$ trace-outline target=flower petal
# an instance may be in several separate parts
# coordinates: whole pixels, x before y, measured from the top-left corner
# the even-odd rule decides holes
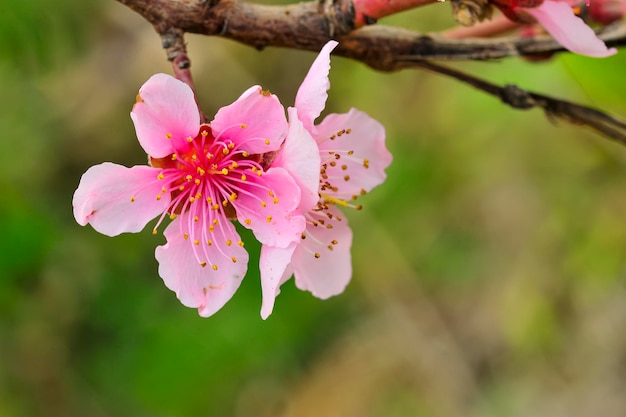
[[[170,194],[162,195],[158,201],[157,196],[161,194],[162,183],[156,178],[160,170],[146,166],[136,166],[129,168],[108,162],[89,168],[83,175],[73,197],[73,210],[76,221],[83,226],[89,222],[96,231],[109,236],[113,236],[126,232],[136,233],[142,230],[149,221],[167,209],[170,201]]]
[[[325,174],[329,183],[337,189],[333,192],[327,192],[335,197],[348,200],[364,191],[369,191],[384,181],[386,177],[385,171],[393,158],[385,146],[385,129],[380,123],[363,112],[352,108],[348,113],[328,115],[318,126],[318,134],[317,138]]]
[[[165,245],[157,247],[155,255],[159,265],[159,274],[168,288],[175,292],[182,304],[188,307],[197,308],[200,316],[207,317],[218,311],[235,293],[247,271],[248,255],[244,248],[239,244],[240,239],[232,223],[225,218],[220,218],[212,232],[209,228],[212,223],[210,216],[202,216],[202,212],[207,213],[206,207],[198,206],[197,211],[191,210],[179,216],[168,226],[164,233],[167,240]],[[199,214],[199,222],[194,222],[193,217]]]
[[[275,95],[263,90],[260,86],[253,86],[243,93],[234,103],[219,110],[214,119],[210,124],[216,139],[223,140],[231,140],[239,148],[251,154],[259,153],[259,154],[278,150],[285,138],[288,126],[283,106]]]
[[[309,224],[305,232],[306,237],[302,240],[296,249],[292,258],[292,265],[294,272],[296,285],[299,289],[309,291],[316,297],[323,299],[339,294],[343,291],[351,279],[352,271],[350,250],[352,241],[352,234],[347,221],[336,207],[332,206],[328,208],[332,217],[331,219],[319,212],[309,212],[310,219],[317,221],[317,226]]]
[[[330,54],[334,48],[338,45],[338,42],[331,40],[325,44],[309,70],[298,91],[295,100],[295,106],[298,110],[299,116],[303,123],[305,128],[311,133],[315,133],[314,121],[321,113],[324,108],[328,96],[327,91],[330,87],[328,76],[330,68]]]
[[[286,248],[279,248],[267,245],[263,245],[261,249],[259,266],[261,275],[262,297],[261,317],[265,320],[272,313],[276,297],[280,292],[280,286],[290,278],[293,272],[290,266],[292,255],[298,243],[293,243]]]
[[[139,142],[147,154],[155,158],[161,158],[172,154],[175,149],[185,149],[187,145],[186,138],[194,137],[198,134],[200,123],[200,116],[193,92],[188,85],[166,74],[155,74],[139,89],[138,101],[133,107],[131,115]]]
[[[301,196],[300,211],[306,212],[310,210],[315,206],[319,199],[318,195],[320,175],[320,159],[319,150],[315,141],[298,118],[297,110],[294,108],[289,108],[289,132],[284,145],[272,163],[272,167],[281,167],[286,169],[292,176],[301,189]]]
[[[247,228],[251,229],[259,241],[263,244],[284,248],[299,240],[306,226],[305,218],[297,209],[300,203],[300,188],[285,169],[276,167],[270,169],[261,176],[251,175],[247,180],[247,187],[238,193],[238,198],[232,203],[237,213],[238,220]]]
[[[580,18],[575,15],[571,7],[565,2],[546,0],[540,6],[533,8],[522,8],[525,12],[531,15],[549,32],[551,36],[565,48],[575,53],[592,57],[607,57],[613,55],[618,51],[614,48],[609,48],[599,39],[591,28]]]

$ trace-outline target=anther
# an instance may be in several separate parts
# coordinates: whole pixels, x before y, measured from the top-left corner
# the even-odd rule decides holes
[[[239,242],[238,240],[238,244],[241,248],[242,247],[244,246],[244,242],[240,240]]]
[[[198,216],[194,216],[194,222],[198,222],[199,221],[199,217]]]
[[[365,167],[366,169],[369,168],[369,161],[368,159],[364,159],[363,162],[364,169]]]
[[[243,151],[242,154],[243,157],[245,158],[249,157],[249,153],[245,151]]]
[[[208,132],[204,130],[201,132],[201,134],[203,137],[207,137],[208,136]]]
[[[269,139],[265,139],[264,142],[267,146],[268,145],[270,144],[270,140]]]
[[[185,232],[183,236],[186,241],[189,237],[190,236],[186,233]]]
[[[350,134],[351,133],[351,129],[349,128],[345,130],[345,132],[346,134]]]
[[[241,175],[241,180],[244,181],[248,180],[247,179],[246,175],[244,174]]]
[[[234,257],[231,257],[232,262],[235,263],[237,262],[237,258],[233,256]]]
[[[188,137],[187,136],[186,141],[189,143],[193,142],[193,138],[192,137]]]
[[[206,155],[207,159],[212,159],[214,156],[212,153],[208,152]]]
[[[276,204],[279,202],[278,196],[277,198],[276,196],[273,200],[273,203]]]
[[[344,176],[344,180],[347,181],[351,180],[350,179],[350,177],[351,176],[348,175]]]
[[[332,251],[333,249],[334,251],[334,247],[332,245],[328,245],[327,248]]]
[[[153,229],[152,234],[155,235],[158,233],[157,229],[155,229],[157,228]]]
[[[174,153],[171,157],[171,160],[174,161],[178,159],[178,156],[175,154]]]
[[[337,245],[338,241],[337,240],[333,240],[330,242],[334,245]]]
[[[163,173],[159,173],[157,177],[159,179],[157,180],[162,180],[164,179],[164,175]]]
[[[314,256],[316,258],[320,258],[321,255],[319,253],[315,253]]]
[[[207,263],[205,262],[200,262],[201,267],[204,267],[202,268],[206,267]]]
[[[227,175],[228,173],[229,172],[227,168],[223,168],[221,171],[221,172],[223,175]]]
[[[197,245],[201,244],[200,243],[200,241],[196,239],[195,241],[194,239],[194,244]]]
[[[213,264],[212,267],[212,269],[216,271],[218,270],[218,266],[215,264]]]
[[[159,201],[161,200],[161,195],[159,194],[156,196],[156,200]]]
[[[173,135],[171,134],[173,133],[168,133],[165,135],[166,139],[171,139]]]
[[[346,166],[345,164],[341,166],[342,171],[343,170],[347,170],[348,166],[347,168],[347,164]]]
[[[266,222],[270,223],[272,220],[272,216],[267,216],[266,221]]]
[[[355,153],[353,152],[355,151],[351,150],[347,152],[348,155],[352,155]]]
[[[133,203],[131,202],[135,202],[135,197],[133,196],[131,196],[130,202]]]
[[[213,243],[211,239],[208,239],[207,242],[208,246],[212,246]]]
[[[183,191],[185,189],[184,185],[181,185],[181,186],[177,188],[181,191]]]
[[[244,223],[249,226],[249,224],[250,226],[252,222],[251,219],[246,219],[245,218]]]
[[[226,239],[226,244],[227,246],[231,246],[232,244],[232,242],[229,238],[227,241]]]
[[[223,148],[222,152],[224,155],[228,155],[230,151],[229,149],[225,147],[226,148]]]
[[[241,125],[240,123],[240,128],[244,129],[245,128],[248,126],[244,123],[242,123]]]

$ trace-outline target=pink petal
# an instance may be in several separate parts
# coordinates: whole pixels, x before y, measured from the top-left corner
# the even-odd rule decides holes
[[[332,220],[318,212],[309,212],[310,217],[319,223],[317,227],[309,223],[305,232],[306,236],[297,247],[292,258],[292,266],[294,271],[296,286],[302,290],[310,291],[314,296],[323,299],[339,294],[343,291],[351,279],[352,271],[350,250],[352,241],[352,233],[349,227],[347,220],[336,207],[332,206],[328,209],[332,216]]]
[[[244,248],[238,244],[240,238],[231,222],[223,218],[211,233],[208,228],[212,220],[208,217],[201,217],[197,223],[193,221],[194,212],[189,211],[176,218],[167,228],[164,233],[167,240],[165,245],[157,247],[155,253],[159,266],[159,274],[168,288],[174,292],[183,305],[197,309],[200,316],[207,317],[218,311],[234,295],[247,271],[248,255]],[[211,238],[211,246],[207,243]],[[206,262],[204,268],[201,262]],[[216,265],[217,269],[212,268]]]
[[[143,229],[148,222],[166,210],[170,201],[170,194],[163,195],[159,201],[156,196],[161,194],[162,183],[156,178],[160,170],[146,166],[136,166],[129,168],[115,164],[107,162],[89,168],[83,175],[73,197],[73,210],[76,221],[83,226],[89,222],[96,231],[109,236],[113,236],[126,232],[138,232]]]
[[[199,131],[200,117],[192,89],[184,83],[166,74],[155,74],[140,88],[138,97],[139,101],[134,105],[131,115],[139,142],[148,155],[157,158],[165,157],[173,153],[175,149],[184,149],[187,145],[186,139],[197,135]]]
[[[330,68],[330,53],[339,43],[335,41],[329,41],[324,46],[310,68],[297,93],[295,101],[295,106],[298,110],[299,116],[303,123],[305,128],[310,132],[315,133],[314,121],[321,113],[324,108],[328,96],[327,91],[330,87],[328,76]]]
[[[276,297],[280,292],[280,286],[290,278],[293,272],[290,266],[292,255],[298,243],[292,243],[288,248],[279,248],[267,245],[263,245],[261,249],[260,260],[259,264],[261,276],[262,294],[263,298],[261,312],[261,317],[265,320],[272,313]]]
[[[289,130],[285,144],[272,163],[272,167],[281,167],[286,169],[292,176],[301,189],[301,196],[300,211],[306,212],[312,209],[319,200],[320,160],[319,150],[315,141],[298,118],[297,110],[294,108],[289,108]]]
[[[234,103],[219,110],[214,119],[210,124],[216,139],[223,140],[231,140],[237,146],[251,154],[269,152],[278,150],[284,141],[288,127],[283,106],[276,96],[265,91],[259,86],[253,86],[243,93]]]
[[[297,211],[300,201],[300,189],[294,180],[284,168],[271,168],[261,176],[250,175],[247,180],[247,187],[238,193],[238,198],[232,203],[237,213],[238,220],[246,227],[252,230],[259,241],[264,244],[283,248],[300,239],[306,223],[304,217]]]
[[[323,164],[330,184],[336,187],[337,191],[330,193],[335,197],[348,200],[362,192],[361,190],[369,191],[384,181],[386,177],[385,171],[393,158],[385,146],[385,129],[380,123],[363,112],[352,108],[348,113],[328,115],[318,126],[318,134],[317,139]],[[335,165],[330,164],[334,161]]]
[[[608,57],[618,52],[615,48],[608,49],[602,40],[600,40],[589,26],[580,18],[575,15],[571,7],[565,2],[545,0],[541,5],[535,8],[523,8],[523,10],[534,17],[552,36],[558,42],[565,48],[575,53],[592,57]]]

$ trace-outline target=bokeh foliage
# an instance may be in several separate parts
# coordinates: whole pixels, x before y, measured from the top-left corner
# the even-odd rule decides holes
[[[110,239],[74,223],[70,201],[81,174],[90,166],[106,160],[132,165],[146,162],[128,116],[137,88],[154,72],[169,72],[158,38],[146,22],[116,2],[61,1],[57,2],[7,0],[0,16],[1,147],[0,264],[0,416],[315,416],[577,416],[626,414],[626,296],[626,226],[626,150],[577,127],[551,124],[541,113],[512,111],[489,97],[434,74],[412,71],[382,75],[354,62],[334,57],[328,112],[360,107],[387,127],[388,144],[395,157],[387,183],[363,198],[364,211],[347,213],[354,228],[354,279],[344,295],[322,302],[286,283],[269,320],[260,320],[260,282],[254,266],[259,254],[251,236],[244,233],[252,268],[234,299],[213,318],[203,319],[179,304],[157,275],[153,249],[164,240],[147,232]],[[261,52],[225,40],[188,36],[200,101],[208,115],[232,101],[246,88],[257,82],[277,93],[288,106],[314,57],[311,53],[271,49]],[[539,64],[510,59],[495,63],[455,64],[460,68],[500,82],[601,107],[626,116],[626,88],[623,83],[624,53],[613,58],[600,60],[564,55]],[[453,24],[446,5],[438,4],[385,21],[422,30],[432,30]]]

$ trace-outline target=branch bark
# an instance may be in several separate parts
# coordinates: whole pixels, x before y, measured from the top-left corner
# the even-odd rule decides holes
[[[368,20],[365,11],[354,7],[367,3],[359,0],[329,0],[311,1],[285,6],[266,6],[231,0],[117,0],[143,16],[163,38],[169,33],[193,33],[228,38],[262,50],[265,46],[284,47],[317,52],[331,38],[340,42],[334,54],[359,61],[377,70],[388,72],[409,68],[427,69],[459,80],[500,98],[507,104],[518,109],[541,108],[551,117],[580,125],[585,125],[626,146],[626,123],[597,110],[539,94],[525,91],[513,86],[500,87],[479,78],[433,63],[429,60],[493,60],[512,56],[543,57],[565,51],[558,43],[548,36],[532,38],[505,37],[481,39],[451,39],[435,34],[423,34],[405,29],[379,25],[360,27],[368,23],[374,23],[375,19]],[[626,22],[618,22],[601,29],[598,35],[609,46],[626,46]],[[388,4],[393,8],[399,9],[427,4],[429,0],[398,0]],[[173,50],[168,48],[168,58],[175,63],[182,60]],[[380,7],[374,12],[381,16],[388,12]],[[189,63],[185,53],[182,62]]]

